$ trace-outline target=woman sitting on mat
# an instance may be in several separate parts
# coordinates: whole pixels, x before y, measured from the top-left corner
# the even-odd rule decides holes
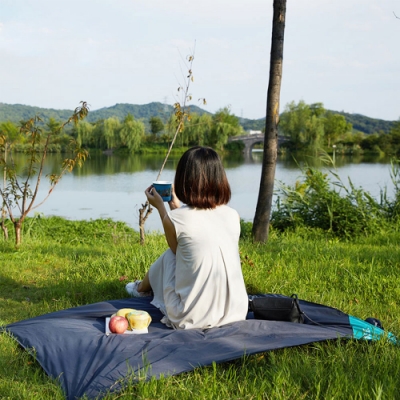
[[[178,164],[175,177],[172,199],[169,203],[171,211],[167,212],[162,198],[151,185],[145,192],[150,204],[158,210],[162,222],[169,247],[150,268],[143,280],[128,283],[125,288],[131,296],[138,297],[154,295],[152,302],[164,315],[162,322],[176,329],[209,328],[246,319],[248,308],[248,299],[242,274],[238,244],[240,232],[240,219],[238,213],[227,205],[231,196],[231,191],[225,172],[218,154],[211,148],[197,146],[185,151]]]

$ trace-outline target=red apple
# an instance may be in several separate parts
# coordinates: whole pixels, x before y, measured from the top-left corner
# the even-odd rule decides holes
[[[109,324],[109,328],[112,333],[122,334],[127,330],[128,326],[128,322],[126,318],[121,316],[114,316],[110,319]]]

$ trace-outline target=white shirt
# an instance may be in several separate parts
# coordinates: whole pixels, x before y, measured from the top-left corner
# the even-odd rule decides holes
[[[241,268],[238,244],[240,232],[240,222],[238,213],[230,207],[223,205],[211,210],[198,209],[184,205],[168,214],[175,227],[178,244],[175,257],[170,250],[163,254],[150,269],[150,281],[155,296],[152,303],[161,309],[166,315],[172,327],[183,329],[198,328],[209,328],[245,319],[248,311],[248,299],[245,287]]]

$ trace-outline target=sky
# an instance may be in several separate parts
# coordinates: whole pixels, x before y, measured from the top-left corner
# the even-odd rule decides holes
[[[239,117],[254,119],[265,117],[269,70],[272,26],[273,0],[18,0],[0,0],[0,103],[19,104],[48,108],[72,110],[85,100],[93,111],[119,103],[142,104],[157,102],[171,104],[185,100],[177,88],[186,85],[188,68],[187,56],[194,55],[192,66],[193,81],[189,85],[190,104],[199,106],[212,113],[224,107]],[[355,113],[386,120],[398,120],[400,116],[400,2],[396,0],[287,0],[280,112],[289,102],[302,100],[309,104],[321,101],[327,109]],[[205,97],[207,106],[198,101]]]

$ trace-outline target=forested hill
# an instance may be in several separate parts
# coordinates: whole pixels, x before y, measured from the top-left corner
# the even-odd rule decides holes
[[[90,111],[86,120],[92,122],[113,117],[118,117],[121,121],[129,114],[133,115],[137,119],[142,119],[147,122],[151,117],[156,116],[160,117],[165,123],[174,111],[173,106],[156,102],[143,105],[125,104],[117,104],[113,106]],[[17,104],[13,105],[0,103],[0,122],[9,121],[16,123],[31,118],[36,115],[45,120],[52,118],[63,121],[69,118],[72,114],[74,110],[59,110],[35,107]],[[190,111],[201,115],[205,113],[211,113],[196,106],[190,106]]]
[[[18,104],[10,105],[11,104],[0,103],[0,122],[10,121],[14,123],[18,123],[29,119],[37,115],[46,120],[52,118],[63,121],[67,119],[71,116],[73,111],[69,110],[64,110],[48,109],[31,106],[22,105]]]
[[[87,120],[91,122],[112,117],[117,117],[122,121],[127,114],[131,114],[137,119],[142,119],[146,124],[151,116],[159,116],[165,123],[174,111],[173,106],[157,102],[153,102],[148,104],[142,105],[127,104],[125,103],[90,111]],[[37,115],[45,120],[52,119],[64,121],[72,115],[73,110],[61,110],[42,108],[17,104],[13,105],[0,103],[0,122],[10,121],[16,123],[31,118]],[[368,134],[381,131],[388,133],[395,121],[389,121],[371,118],[358,114],[332,111],[345,116],[346,120],[352,124],[354,129]],[[253,119],[239,118],[240,122],[245,130],[263,130],[265,126],[265,118]],[[190,105],[190,112],[199,114],[211,113],[197,106]]]
[[[94,122],[100,119],[105,119],[111,117],[116,117],[122,120],[129,114],[133,115],[137,119],[142,119],[147,122],[151,117],[156,116],[160,117],[163,120],[164,124],[173,113],[174,111],[173,106],[156,102],[143,105],[126,104],[117,104],[114,106],[98,109],[100,110],[91,111],[88,116],[88,122]],[[190,112],[201,115],[205,113],[212,114],[196,106],[190,105]]]
[[[371,118],[360,114],[351,114],[337,111],[327,110],[333,113],[342,115],[346,118],[347,122],[352,124],[354,130],[362,132],[366,134],[378,133],[381,132],[388,133],[396,121],[390,121],[378,119]],[[241,124],[245,130],[260,130],[264,129],[265,125],[265,118],[255,120],[241,119]]]
[[[382,131],[388,133],[392,127],[395,121],[389,121],[378,119],[371,118],[358,114],[351,114],[343,112],[334,112],[342,115],[346,118],[347,122],[351,123],[353,125],[353,129],[359,131],[366,133],[366,134],[375,133]]]

